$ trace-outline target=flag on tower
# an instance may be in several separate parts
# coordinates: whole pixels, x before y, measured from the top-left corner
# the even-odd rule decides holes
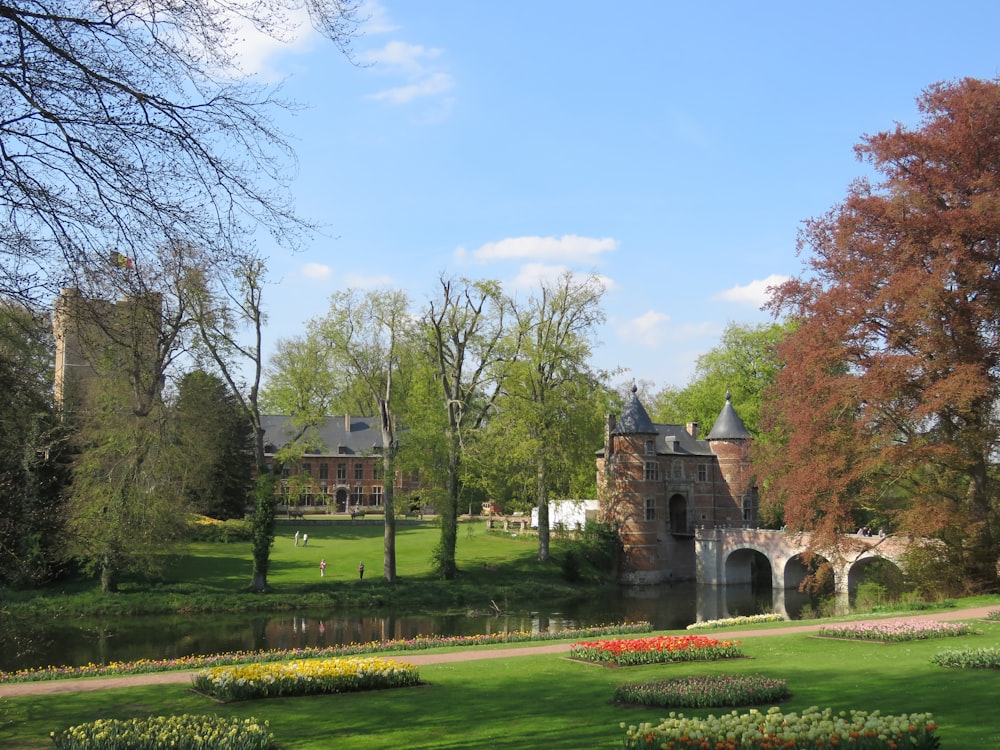
[[[133,260],[117,251],[111,251],[110,260],[113,265],[120,268],[130,269],[134,267]]]

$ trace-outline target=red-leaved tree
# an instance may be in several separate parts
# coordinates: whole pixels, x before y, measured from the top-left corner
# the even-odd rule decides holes
[[[879,182],[861,178],[851,185],[843,202],[825,215],[804,224],[799,247],[809,254],[805,273],[778,288],[773,311],[790,315],[801,323],[778,350],[785,364],[764,406],[765,429],[776,429],[784,439],[763,448],[757,468],[766,481],[765,504],[781,507],[789,528],[813,530],[823,542],[871,521],[896,532],[941,539],[970,582],[997,583],[997,513],[1000,365],[1000,80],[964,80],[931,85],[918,100],[921,122],[917,129],[902,127],[863,138],[855,151],[871,165]]]

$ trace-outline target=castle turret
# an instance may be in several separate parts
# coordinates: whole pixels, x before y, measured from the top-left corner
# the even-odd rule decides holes
[[[710,433],[706,438],[712,451],[718,458],[719,468],[732,500],[731,506],[717,506],[716,525],[737,525],[746,524],[757,525],[758,496],[751,465],[750,450],[753,439],[731,402],[731,394],[726,392],[726,401]]]

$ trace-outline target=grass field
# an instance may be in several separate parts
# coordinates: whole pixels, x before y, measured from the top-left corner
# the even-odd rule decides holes
[[[787,680],[793,697],[781,708],[798,711],[812,706],[870,710],[891,714],[930,711],[936,716],[943,749],[1000,748],[1000,723],[996,718],[1000,671],[945,670],[930,663],[939,650],[968,647],[1000,647],[1000,622],[975,623],[982,635],[892,644],[830,640],[792,633],[744,638],[743,649],[749,659],[717,663],[690,663],[615,669],[545,655],[423,666],[421,687],[357,694],[280,699],[222,706],[190,692],[185,685],[128,688],[98,692],[0,699],[0,749],[31,750],[50,747],[49,733],[100,717],[117,718],[150,715],[204,713],[268,720],[281,750],[400,748],[454,749],[613,748],[621,746],[620,722],[656,721],[667,712],[612,706],[613,689],[618,683],[691,674],[756,673]],[[378,581],[381,571],[382,528],[376,525],[280,526],[273,552],[270,579],[278,597],[289,592],[297,598],[348,592],[359,602],[363,591],[390,592],[426,584],[464,592],[462,596],[488,596],[494,591],[559,583],[559,563],[538,564],[535,538],[485,533],[482,522],[461,527],[459,538],[460,582],[434,583],[429,556],[439,534],[435,526],[401,526],[397,546],[400,585],[391,587]],[[199,544],[167,568],[160,588],[147,593],[151,600],[168,598],[171,586],[183,587],[179,600],[191,600],[191,589],[209,597],[245,591],[250,575],[249,544]],[[309,529],[309,546],[293,546],[295,529]],[[357,581],[357,563],[366,561],[365,582]],[[327,576],[319,579],[319,559],[327,559]],[[1000,604],[995,598],[972,602],[970,606]],[[140,598],[142,586],[135,584],[129,588]],[[712,712],[688,710],[687,715],[705,715]],[[79,595],[98,600],[92,590]],[[767,626],[779,634],[782,624]]]
[[[1000,647],[1000,623],[975,623],[982,635],[892,644],[819,639],[806,634],[754,636],[743,640],[744,660],[710,663],[685,663],[612,670],[551,655],[421,666],[422,687],[368,693],[269,700],[221,706],[188,691],[185,685],[135,688],[65,695],[0,699],[0,747],[17,750],[49,747],[48,733],[100,717],[126,717],[151,714],[208,713],[268,720],[281,750],[420,748],[444,750],[559,748],[578,750],[621,747],[620,722],[657,721],[666,711],[618,707],[609,702],[617,683],[692,674],[755,673],[786,679],[793,696],[781,709],[799,711],[814,705],[842,710],[859,709],[895,714],[929,710],[937,720],[943,748],[974,750],[1000,747],[1000,723],[996,718],[997,697],[1000,693],[1000,671],[945,670],[930,663],[939,650],[970,647]],[[707,715],[713,711],[684,710],[687,715]]]
[[[492,600],[513,604],[584,596],[596,586],[611,585],[592,576],[588,584],[571,585],[563,579],[560,563],[564,540],[553,538],[551,561],[537,561],[537,536],[488,532],[483,519],[460,523],[457,544],[458,579],[451,581],[440,581],[433,572],[432,553],[440,538],[440,529],[433,521],[398,525],[396,543],[397,581],[390,585],[383,580],[383,525],[376,523],[352,524],[348,521],[331,525],[306,522],[278,525],[268,573],[269,592],[263,595],[251,593],[252,559],[249,541],[192,543],[182,555],[169,558],[156,579],[124,579],[114,597],[101,595],[94,580],[76,580],[35,592],[4,592],[5,604],[14,615],[30,617],[101,616],[207,611],[281,610],[290,608],[329,607],[357,610],[394,608],[414,613],[488,609]],[[308,545],[294,543],[295,530],[309,534]],[[320,577],[319,560],[326,559],[325,577]],[[358,565],[365,563],[364,581],[359,580]]]

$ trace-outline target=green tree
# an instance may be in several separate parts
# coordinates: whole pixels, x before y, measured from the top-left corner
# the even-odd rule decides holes
[[[251,445],[256,481],[252,496],[254,510],[251,516],[253,531],[253,567],[250,587],[257,592],[266,592],[270,547],[274,534],[274,478],[265,456],[260,398],[263,367],[262,340],[265,317],[263,301],[266,278],[266,263],[255,255],[249,254],[228,267],[210,263],[204,255],[186,270],[190,294],[191,318],[197,333],[194,347],[201,360],[214,368],[240,406],[251,428]]]
[[[102,592],[116,592],[121,576],[128,573],[150,574],[160,569],[164,556],[185,538],[188,518],[176,482],[177,470],[185,458],[177,448],[167,427],[168,419],[161,405],[153,405],[146,414],[136,414],[127,408],[129,393],[119,379],[105,375],[101,385],[100,406],[78,416],[80,426],[73,441],[76,448],[71,499],[67,508],[68,548],[85,570],[98,575]]]
[[[491,410],[503,378],[502,368],[508,360],[506,345],[508,302],[498,282],[458,280],[441,277],[439,296],[430,302],[423,316],[429,358],[433,361],[437,392],[437,411],[444,419],[443,425],[445,445],[444,468],[444,488],[438,509],[440,514],[441,540],[435,552],[435,562],[439,574],[447,580],[454,579],[458,572],[456,558],[458,518],[461,505],[461,485],[464,445],[483,424]]]
[[[64,516],[62,491],[68,479],[68,429],[57,417],[51,401],[53,344],[47,316],[15,303],[0,303],[0,391],[6,395],[0,404],[0,585],[28,586],[42,584],[58,574],[65,560],[62,533]]]
[[[513,357],[501,383],[501,398],[497,403],[497,416],[491,420],[491,431],[515,439],[507,441],[510,459],[530,468],[533,487],[531,496],[538,513],[538,559],[548,561],[550,553],[549,499],[552,488],[568,488],[577,446],[589,453],[593,471],[593,451],[601,444],[600,423],[594,424],[588,395],[600,392],[599,376],[591,371],[589,362],[596,329],[605,319],[600,304],[605,287],[595,275],[579,279],[567,272],[553,282],[542,282],[539,290],[522,305],[515,304],[514,316],[516,323],[511,336],[516,340],[508,346],[508,356]]]
[[[412,323],[407,296],[399,290],[376,290],[364,294],[350,290],[332,294],[328,314],[313,326],[314,333],[327,343],[333,370],[347,369],[365,389],[376,405],[381,434],[384,514],[383,557],[383,577],[390,582],[396,580],[396,557],[395,544],[396,528],[394,491],[398,443],[397,434],[397,382],[414,347],[407,340]]]
[[[179,447],[187,457],[183,472],[182,487],[188,505],[195,511],[217,519],[240,518],[245,514],[253,469],[252,429],[244,411],[224,382],[217,376],[200,370],[183,375],[180,382],[176,401],[171,411]]]
[[[800,320],[797,328],[779,347],[779,356],[790,365],[779,372],[768,403],[769,422],[786,440],[758,462],[767,481],[764,502],[782,505],[789,527],[811,529],[829,538],[853,525],[858,512],[885,511],[894,530],[939,538],[976,585],[996,585],[998,548],[995,462],[1000,439],[996,410],[1000,389],[1000,211],[1000,80],[962,80],[930,86],[917,101],[922,118],[919,128],[896,127],[864,138],[856,150],[882,179],[876,185],[862,178],[851,185],[842,204],[804,226],[800,244],[811,252],[807,274],[781,286],[774,307]]]

